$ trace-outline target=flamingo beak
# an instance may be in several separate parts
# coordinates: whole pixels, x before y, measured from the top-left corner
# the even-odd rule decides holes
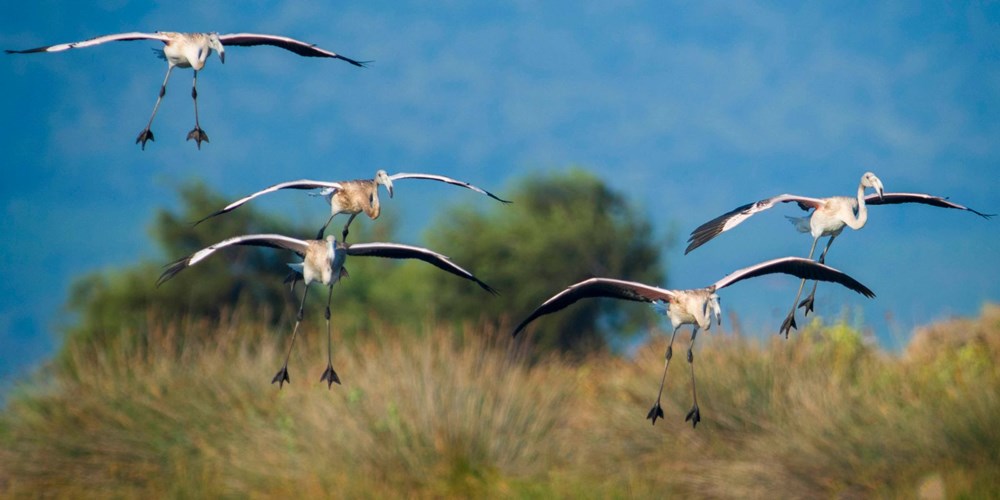
[[[218,52],[221,63],[225,64],[225,55],[224,51],[220,50]]]
[[[713,304],[713,311],[717,321],[717,325],[721,326],[721,298],[715,294]]]

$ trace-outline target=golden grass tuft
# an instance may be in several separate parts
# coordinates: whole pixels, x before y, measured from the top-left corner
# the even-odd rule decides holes
[[[534,359],[504,332],[426,324],[414,332],[379,326],[350,340],[334,339],[334,365],[344,383],[329,390],[318,380],[326,361],[323,324],[305,323],[290,366],[292,383],[280,390],[268,382],[281,363],[287,338],[262,323],[240,321],[249,315],[235,310],[216,323],[162,318],[152,311],[144,328],[126,335],[114,346],[74,346],[65,363],[18,387],[0,417],[0,495],[107,496],[158,496],[535,497],[660,497],[671,494],[720,497],[913,496],[927,490],[950,496],[996,496],[1000,490],[1000,306],[986,306],[981,318],[944,323],[919,331],[903,356],[889,355],[866,343],[858,331],[841,324],[825,326],[815,322],[788,341],[776,337],[761,341],[715,332],[700,337],[695,362],[703,421],[695,430],[682,421],[691,401],[685,335],[680,336],[668,377],[664,405],[666,419],[652,427],[644,417],[655,398],[666,340],[659,335],[628,358],[599,354],[573,362],[556,357]]]

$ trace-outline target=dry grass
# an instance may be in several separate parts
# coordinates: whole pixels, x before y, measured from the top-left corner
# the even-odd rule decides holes
[[[533,362],[502,332],[460,331],[429,324],[412,333],[376,327],[364,337],[335,345],[335,365],[345,385],[329,390],[317,380],[325,363],[319,325],[309,324],[292,360],[292,384],[279,391],[267,383],[282,361],[284,342],[264,325],[243,323],[235,312],[217,324],[165,321],[151,314],[146,329],[122,337],[131,341],[108,349],[75,348],[68,364],[19,388],[0,417],[0,495],[49,494],[56,496],[165,496],[530,497],[661,497],[671,493],[715,497],[915,496],[919,491],[972,496],[997,496],[1000,485],[1000,307],[988,305],[980,319],[949,322],[919,332],[903,356],[890,356],[866,344],[857,332],[843,325],[813,325],[791,340],[756,341],[714,333],[701,338],[696,363],[703,420],[696,430],[682,422],[690,403],[688,367],[677,355],[667,379],[666,420],[652,427],[644,417],[655,396],[665,343],[661,337],[641,348],[633,360],[601,354],[576,363],[552,357]]]

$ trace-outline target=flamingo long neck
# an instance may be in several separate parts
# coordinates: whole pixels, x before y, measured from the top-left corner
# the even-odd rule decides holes
[[[366,214],[372,219],[376,219],[380,214],[380,203],[379,198],[378,187],[379,183],[376,181],[373,185],[373,189],[371,193],[371,200],[369,204],[364,206],[364,210]]]
[[[868,216],[864,193],[865,191],[865,187],[863,183],[859,183],[857,194],[857,200],[858,206],[856,215],[852,214],[852,217],[848,217],[844,222],[850,227],[855,230],[861,229],[866,224]]]

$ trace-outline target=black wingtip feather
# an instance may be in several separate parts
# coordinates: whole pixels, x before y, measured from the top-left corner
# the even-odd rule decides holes
[[[527,320],[521,323],[514,329],[512,333],[512,337],[516,338],[519,333],[524,330],[524,329],[529,321]]]
[[[188,267],[189,256],[183,258],[168,264],[165,266],[166,268],[159,278],[156,283],[156,287],[158,287],[167,281],[173,278],[174,276]]]
[[[217,216],[227,212],[227,210],[219,210],[193,223],[193,226],[197,226],[203,222],[209,219]]]
[[[499,292],[491,286],[480,280],[476,279],[477,284],[482,288],[492,294],[496,296],[499,296]]]
[[[373,63],[373,60],[363,61],[358,61],[342,56],[338,56],[338,58],[358,67],[367,68],[369,64]]]
[[[723,227],[728,219],[737,214],[753,207],[757,203],[749,203],[736,208],[713,219],[697,227],[691,234],[688,240],[689,244],[685,251],[685,255],[697,248],[703,245],[723,232]]]
[[[689,239],[689,244],[685,250],[685,255],[703,245],[721,233],[721,225],[717,223],[713,220],[696,229],[691,235]]]
[[[50,46],[44,46],[46,47],[32,48],[34,49],[19,50],[5,49],[5,52],[9,54],[22,54],[42,52],[46,51]]]
[[[505,204],[509,204],[513,203],[512,201],[503,199],[488,191],[483,191],[490,197],[496,200]]]

